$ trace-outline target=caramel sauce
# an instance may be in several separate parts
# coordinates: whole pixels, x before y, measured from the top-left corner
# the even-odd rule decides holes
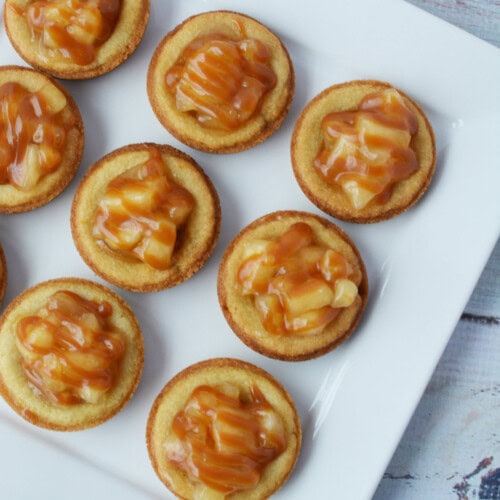
[[[177,110],[194,114],[199,123],[207,127],[226,130],[234,130],[246,123],[259,110],[266,95],[276,85],[276,76],[270,64],[270,52],[266,45],[256,39],[247,38],[237,41],[220,34],[213,34],[197,38],[187,46],[176,63],[165,75],[166,86],[171,93],[175,95]]]
[[[232,384],[227,383],[217,387],[203,385],[196,388],[190,396],[183,410],[178,413],[174,419],[172,429],[176,439],[166,445],[167,459],[173,464],[185,471],[192,480],[202,483],[210,488],[228,495],[240,491],[255,487],[259,482],[263,469],[286,449],[286,438],[281,417],[277,414],[256,385],[251,386],[247,395]]]
[[[263,326],[269,333],[277,335],[290,334],[317,334],[336,318],[342,307],[348,307],[354,300],[357,295],[357,287],[350,279],[352,269],[346,258],[339,252],[315,242],[313,230],[307,223],[299,222],[294,224],[283,234],[274,240],[270,241],[259,240],[247,249],[247,254],[239,267],[237,279],[242,288],[243,295],[252,295]]]
[[[28,190],[34,187],[42,177],[57,170],[62,160],[62,153],[65,147],[67,134],[73,124],[66,123],[62,115],[62,111],[53,112],[41,91],[32,93],[16,82],[9,82],[0,86],[0,184],[9,184],[21,190]]]
[[[108,303],[88,300],[73,292],[63,290],[55,293],[48,299],[47,304],[34,315],[22,318],[17,325],[17,344],[22,357],[22,366],[29,383],[37,394],[54,403],[68,405],[86,402],[94,403],[113,387],[126,346],[122,333],[111,324],[112,306]]]
[[[411,146],[411,139],[417,131],[417,118],[407,106],[402,97],[397,91],[390,89],[367,95],[361,102],[357,111],[331,113],[323,119],[322,126],[324,140],[323,147],[315,159],[314,166],[319,174],[328,182],[342,188],[355,208],[362,208],[370,203],[386,203],[390,198],[395,184],[410,177],[419,167],[415,153]]]
[[[37,40],[40,45],[47,49],[55,51],[63,57],[79,65],[86,65],[92,63],[100,46],[110,38],[117,24],[121,9],[121,0],[42,0],[29,3],[24,14],[31,31],[33,40]]]
[[[168,177],[160,150],[150,147],[149,158],[146,162],[128,170],[114,179],[109,183],[96,211],[93,232],[93,236],[108,249],[129,257],[140,260],[156,269],[162,270],[169,269],[179,230],[190,215],[195,203],[192,195],[186,190]]]

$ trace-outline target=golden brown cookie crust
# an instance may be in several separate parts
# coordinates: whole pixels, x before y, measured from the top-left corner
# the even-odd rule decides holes
[[[357,109],[364,96],[370,93],[394,87],[388,83],[372,80],[358,80],[331,86],[313,98],[302,112],[295,126],[291,146],[291,155],[294,173],[299,185],[308,198],[323,211],[336,218],[357,223],[371,223],[391,218],[403,212],[417,202],[429,185],[435,169],[436,153],[433,129],[424,113],[418,104],[404,93],[397,89],[410,109],[415,113],[418,123],[418,131],[412,139],[411,146],[415,151],[420,168],[407,179],[396,184],[390,200],[384,204],[369,204],[361,209],[355,209],[350,203],[347,197],[340,187],[331,185],[319,176],[313,166],[313,162],[321,147],[323,140],[321,121],[329,113]]]
[[[43,177],[32,190],[22,191],[9,184],[0,185],[0,213],[9,214],[29,211],[44,205],[48,203],[62,192],[67,186],[77,171],[83,153],[84,139],[84,126],[80,112],[73,98],[63,86],[48,76],[33,70],[18,66],[0,66],[0,86],[9,82],[17,82],[31,92],[36,92],[47,86],[55,96],[64,95],[67,104],[62,112],[65,120],[73,125],[68,133],[62,162],[56,171]],[[48,97],[48,103],[52,102],[53,97]]]
[[[129,145],[118,149],[103,157],[90,168],[78,187],[73,202],[71,213],[71,229],[76,246],[83,259],[94,272],[109,282],[121,288],[137,292],[151,292],[174,286],[189,278],[203,266],[213,251],[220,231],[221,213],[219,198],[211,181],[198,164],[186,154],[170,146],[146,143]],[[123,172],[147,160],[150,147],[159,149],[166,167],[176,182],[187,189],[195,197],[195,207],[180,232],[178,245],[174,251],[171,267],[166,270],[158,270],[138,260],[132,259],[107,250],[98,244],[92,235],[94,212],[110,181]]]
[[[279,382],[267,372],[256,366],[240,360],[228,358],[216,358],[194,364],[181,371],[167,383],[156,399],[150,412],[147,424],[146,437],[149,455],[154,469],[162,482],[179,498],[192,499],[195,489],[186,474],[168,463],[163,445],[169,432],[173,418],[183,407],[194,389],[201,385],[216,385],[229,381],[235,385],[247,387],[256,383],[268,401],[280,415],[284,423],[287,440],[287,449],[264,469],[261,480],[255,489],[234,494],[229,497],[235,500],[242,499],[255,500],[267,498],[280,488],[288,478],[296,463],[300,450],[302,437],[300,420],[292,398]]]
[[[302,361],[320,356],[334,349],[348,338],[358,325],[365,307],[368,293],[368,282],[365,267],[358,250],[352,241],[341,229],[325,218],[309,213],[297,211],[277,211],[259,218],[246,227],[234,238],[223,255],[219,270],[218,281],[218,297],[224,315],[231,328],[242,341],[251,348],[268,357],[289,361]],[[353,269],[352,281],[357,285],[359,295],[351,306],[343,309],[336,318],[319,335],[276,335],[268,333],[263,327],[251,296],[241,294],[237,276],[237,272],[242,260],[246,243],[255,239],[274,239],[296,222],[305,222],[313,228],[317,242],[341,252],[347,259]]]
[[[143,341],[140,327],[133,312],[122,298],[108,288],[94,282],[78,278],[60,278],[43,282],[26,290],[11,302],[0,318],[0,393],[11,407],[23,418],[35,425],[53,430],[68,431],[79,430],[99,425],[119,412],[131,398],[139,382],[143,366]],[[76,293],[89,300],[106,301],[112,305],[113,309],[111,320],[116,327],[123,331],[127,346],[120,371],[120,377],[116,384],[106,395],[103,401],[95,404],[63,405],[55,405],[36,395],[28,384],[21,366],[21,357],[15,342],[16,324],[22,318],[35,313],[46,304],[48,297],[59,290],[68,290]]]
[[[24,17],[13,5],[23,10],[34,0],[6,0],[4,8],[4,22],[8,36],[14,48],[23,59],[33,67],[62,79],[89,79],[109,72],[125,61],[136,49],[142,39],[148,23],[150,7],[150,0],[123,0],[122,10],[113,34],[104,44],[100,46],[95,59],[92,63],[85,65],[79,65],[68,60],[61,56],[49,57],[37,41],[32,40],[30,29]]]
[[[7,265],[4,251],[2,246],[0,243],[0,305],[2,301],[5,293],[5,292],[7,280]]]
[[[246,15],[230,11],[213,11],[190,17],[168,34],[160,43],[154,53],[148,71],[147,89],[151,105],[158,119],[169,132],[182,142],[196,149],[214,153],[231,153],[247,149],[263,141],[279,128],[289,109],[294,95],[294,72],[291,60],[285,47],[278,37],[258,21]],[[197,119],[189,114],[178,111],[175,104],[175,96],[169,93],[164,82],[165,73],[177,60],[186,46],[197,37],[211,33],[219,33],[235,39],[241,38],[242,34],[239,26],[243,26],[246,36],[259,39],[268,46],[271,52],[271,65],[277,77],[277,84],[265,97],[261,110],[241,127],[233,131],[228,131],[205,128],[198,123]]]

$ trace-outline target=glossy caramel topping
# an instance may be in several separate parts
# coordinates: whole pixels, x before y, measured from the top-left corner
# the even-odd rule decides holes
[[[264,468],[284,451],[287,444],[282,420],[256,385],[252,385],[249,391],[243,391],[231,383],[226,383],[216,387],[203,385],[194,390],[182,411],[177,414],[172,425],[174,437],[165,444],[168,461],[185,471],[191,479],[226,495],[255,487],[258,483]]]
[[[94,403],[99,401],[114,384],[126,347],[123,334],[111,324],[112,306],[108,303],[88,300],[75,293],[68,291],[58,291],[49,298],[46,305],[39,310],[35,315],[22,318],[17,325],[17,345],[22,357],[23,370],[30,384],[36,393],[50,401],[60,404]]]
[[[248,38],[237,41],[218,34],[213,34],[196,39],[188,45],[176,63],[166,74],[165,81],[168,89],[175,95],[177,110],[192,113],[203,126],[227,130],[234,130],[246,123],[260,108],[267,92],[276,85],[276,76],[270,64],[270,52],[266,45],[256,39]]]
[[[357,286],[349,279],[352,273],[352,269],[346,258],[339,252],[315,242],[312,228],[307,223],[299,222],[294,224],[283,234],[274,240],[256,240],[248,243],[237,277],[244,295],[254,296],[255,305],[264,328],[271,334],[318,334],[337,316],[341,308],[350,306],[358,294]]]
[[[34,93],[30,92],[21,85],[15,82],[9,82],[0,86],[0,184],[9,184],[21,190],[29,190],[36,186],[42,177],[57,170],[62,160],[62,153],[65,147],[67,133],[72,125],[64,120],[61,112],[66,105],[66,99],[62,93],[58,91],[56,100],[49,103],[44,94],[44,89]]]
[[[124,172],[109,183],[96,211],[93,233],[94,237],[109,249],[129,257],[140,260],[156,269],[163,270],[170,267],[179,229],[187,219],[194,206],[194,198],[189,192],[169,178],[160,152],[157,148],[150,148],[148,161]]]
[[[98,49],[113,33],[121,11],[121,0],[47,0],[31,2],[27,7],[25,14],[33,39],[38,41],[43,47],[79,65],[87,65],[94,61]]]
[[[390,89],[367,95],[361,102],[358,110],[328,114],[323,120],[322,127],[324,138],[323,147],[314,161],[314,166],[323,178],[332,184],[340,186],[356,209],[361,209],[369,203],[386,203],[391,196],[394,185],[412,175],[419,167],[415,153],[411,146],[411,140],[417,129],[417,120],[415,115],[406,105],[403,98],[396,90]]]

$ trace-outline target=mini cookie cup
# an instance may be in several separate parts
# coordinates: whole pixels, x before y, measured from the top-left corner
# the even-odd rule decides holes
[[[233,331],[248,347],[268,357],[288,361],[303,361],[321,356],[336,348],[352,334],[360,321],[365,308],[368,295],[368,279],[364,264],[357,248],[344,231],[328,220],[315,214],[298,211],[277,211],[264,216],[254,221],[243,229],[231,242],[223,255],[219,269],[218,280],[218,294],[219,302],[226,320]],[[250,295],[243,295],[237,279],[238,269],[241,264],[247,243],[253,240],[272,240],[284,233],[293,223],[304,222],[310,225],[314,232],[315,241],[342,253],[353,269],[352,279],[358,288],[358,295],[352,305],[342,309],[338,316],[326,326],[320,334],[302,335],[289,333],[282,335],[270,334],[263,326],[259,315],[254,305],[254,298]]]
[[[34,425],[51,430],[66,431],[81,430],[99,425],[112,417],[122,409],[131,398],[137,388],[142,372],[144,360],[144,350],[141,329],[133,312],[121,297],[103,285],[84,279],[70,277],[54,279],[40,283],[24,291],[9,304],[0,318],[0,394],[11,407],[23,418]],[[126,350],[119,369],[117,382],[99,403],[83,403],[71,405],[61,405],[55,404],[36,394],[28,383],[21,365],[21,355],[16,345],[16,324],[23,318],[37,313],[40,308],[44,306],[51,295],[62,290],[73,292],[88,300],[109,302],[113,309],[110,321],[122,331],[126,344]]]

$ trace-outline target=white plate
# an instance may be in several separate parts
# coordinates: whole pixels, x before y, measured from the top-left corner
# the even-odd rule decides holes
[[[300,461],[291,479],[275,497],[302,499],[314,492],[315,498],[370,498],[429,379],[494,244],[500,229],[500,205],[498,201],[500,142],[500,104],[499,99],[500,59],[498,50],[398,0],[321,1],[291,2],[284,0],[195,0],[173,1],[153,0],[151,20],[143,42],[131,59],[110,74],[94,80],[66,84],[80,105],[86,126],[86,150],[78,176],[58,199],[31,213],[0,217],[0,237],[8,258],[9,280],[5,304],[27,287],[47,279],[68,275],[95,278],[76,253],[70,234],[69,210],[76,185],[88,166],[109,151],[128,143],[147,141],[170,143],[190,153],[213,179],[221,197],[223,213],[222,234],[214,254],[202,271],[180,286],[154,294],[121,293],[139,316],[146,342],[145,372],[135,397],[122,412],[99,428],[70,434],[45,431],[27,424],[4,403],[0,402],[0,462],[2,498],[34,498],[66,499],[113,498],[131,499],[169,497],[150,466],[144,442],[145,422],[152,402],[164,383],[188,364],[213,356],[233,356],[256,363],[279,378],[295,398],[303,422],[304,442]],[[391,221],[367,226],[340,224],[357,243],[369,271],[371,293],[366,314],[356,334],[336,351],[314,361],[293,364],[270,360],[251,351],[238,340],[224,321],[216,297],[216,274],[221,253],[238,230],[257,217],[277,209],[301,209],[318,212],[301,193],[293,177],[289,157],[290,134],[298,114],[311,97],[333,83],[360,78],[388,80],[420,102],[435,128],[438,151],[437,173],[429,190],[415,208]],[[282,37],[295,63],[297,86],[294,104],[281,129],[264,143],[247,152],[223,156],[200,153],[178,143],[162,129],[150,108],[145,91],[146,71],[152,52],[164,34],[190,14],[219,8],[238,9],[261,20]],[[23,63],[13,51],[2,27],[0,33],[0,64]]]

